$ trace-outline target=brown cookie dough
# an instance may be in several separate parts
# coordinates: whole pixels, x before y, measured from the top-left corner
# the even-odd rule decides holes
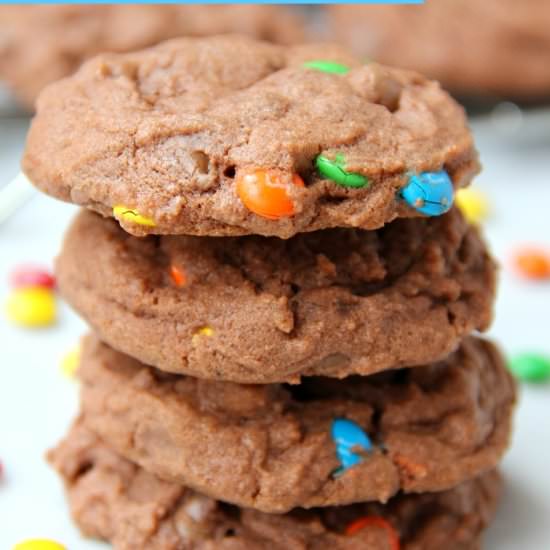
[[[543,0],[431,0],[420,6],[398,6],[334,5],[329,8],[329,40],[337,39],[351,48],[359,55],[366,55],[376,61],[420,71],[430,77],[441,81],[444,86],[460,94],[479,96],[495,96],[530,99],[548,97],[550,90],[550,2]]]
[[[66,438],[50,455],[50,459],[65,481],[74,519],[85,535],[110,541],[116,550],[328,550],[396,550],[390,543],[392,535],[400,537],[400,550],[480,550],[480,533],[492,519],[500,494],[501,480],[496,472],[491,472],[446,492],[408,496],[399,495],[385,505],[359,504],[345,507],[294,511],[285,515],[271,515],[218,502],[184,487],[162,481],[117,455],[78,423]],[[369,526],[352,535],[346,535],[346,529],[355,521],[366,516],[382,518],[389,527]]]
[[[476,229],[466,224],[457,209],[439,218],[398,220],[377,231],[338,229],[302,234],[288,240],[252,236],[232,238],[173,236],[134,238],[125,232],[114,222],[85,211],[77,217],[67,235],[56,269],[61,293],[111,346],[161,370],[207,378],[246,383],[297,382],[302,374],[342,377],[352,374],[369,374],[389,368],[434,362],[451,352],[463,337],[475,329],[484,330],[490,322],[495,288],[495,268]],[[171,277],[172,267],[182,279],[179,286]]]
[[[151,233],[221,236],[255,234],[288,238],[300,232],[347,226],[374,229],[398,217],[417,216],[417,211],[402,200],[399,191],[408,184],[412,173],[446,170],[456,188],[467,185],[478,170],[477,156],[463,110],[435,83],[413,73],[362,62],[337,46],[319,45],[284,47],[235,36],[200,39],[178,39],[137,53],[102,55],[86,63],[75,75],[51,86],[41,95],[29,135],[23,163],[25,173],[38,188],[61,199],[83,205],[106,216],[116,216],[127,231],[140,236]],[[342,162],[342,169],[369,183],[353,189],[320,175],[314,162],[321,153],[327,162]],[[350,69],[345,75],[305,67],[304,63],[320,59],[341,63]]]
[[[508,444],[515,386],[495,347],[482,340],[467,337],[460,349],[442,363],[383,373],[369,377],[352,377],[339,381],[327,378],[304,378],[300,385],[243,385],[170,375],[146,366],[101,344],[94,336],[86,338],[79,373],[82,383],[82,411],[84,423],[120,454],[162,478],[186,485],[214,498],[268,512],[286,512],[295,507],[327,506],[374,500],[385,502],[399,491],[418,492],[445,490],[497,466]],[[371,439],[374,450],[364,455],[361,463],[335,475],[340,465],[331,431],[334,418],[352,419]]]
[[[302,24],[298,16],[287,9],[276,6],[244,5],[114,5],[34,5],[30,6],[12,5],[0,6],[0,77],[10,85],[24,104],[31,108],[40,91],[48,84],[73,73],[84,60],[103,52],[125,52],[154,45],[164,40],[181,36],[203,36],[231,32],[237,32],[280,43],[300,42],[303,37]]]

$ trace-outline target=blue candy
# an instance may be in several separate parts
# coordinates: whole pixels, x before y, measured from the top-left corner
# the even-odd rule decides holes
[[[359,448],[366,452],[371,451],[372,447],[371,440],[358,424],[350,420],[343,418],[337,418],[333,420],[331,428],[331,435],[336,446],[337,457],[341,463],[341,467],[336,470],[335,475],[342,474],[345,470],[354,466],[362,461],[362,456],[352,450]]]
[[[445,170],[434,172],[424,172],[420,174],[412,174],[406,186],[401,190],[400,195],[407,203],[418,211],[429,216],[438,216],[448,211],[451,207],[453,203],[454,193],[452,182]]]

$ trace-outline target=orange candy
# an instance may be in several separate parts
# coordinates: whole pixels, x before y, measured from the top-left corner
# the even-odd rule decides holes
[[[545,279],[550,279],[550,255],[538,250],[531,249],[529,250],[524,250],[517,253],[514,259],[515,266],[521,275],[529,279],[536,279],[540,280]]]
[[[346,529],[345,534],[349,536],[352,536],[367,527],[374,527],[386,530],[389,536],[390,550],[400,550],[400,543],[399,538],[393,526],[385,519],[379,516],[367,516],[358,519],[351,523]]]
[[[252,169],[237,174],[236,181],[236,188],[239,198],[248,209],[254,213],[265,218],[273,220],[293,216],[295,212],[294,204],[289,196],[288,188],[292,185],[304,188],[304,182],[298,174],[289,174],[279,170]]]
[[[170,271],[170,275],[172,280],[177,287],[181,287],[185,286],[187,282],[187,278],[185,272],[181,269],[172,264]]]

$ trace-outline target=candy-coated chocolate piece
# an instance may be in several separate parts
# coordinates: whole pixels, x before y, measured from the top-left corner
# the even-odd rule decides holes
[[[429,216],[438,216],[448,211],[451,207],[453,203],[454,192],[451,179],[445,171],[441,170],[436,172],[424,172],[420,174],[414,174],[410,175],[407,185],[401,189],[400,195],[408,204],[419,212]]]
[[[192,342],[195,346],[196,345],[201,337],[209,337],[213,336],[214,332],[214,330],[209,326],[204,326],[195,332],[192,338]]]
[[[6,312],[9,319],[15,324],[26,327],[41,327],[50,325],[54,323],[56,319],[56,303],[54,295],[51,290],[37,287],[15,289],[9,297],[6,306]]]
[[[331,435],[336,447],[337,456],[342,466],[334,473],[338,475],[342,474],[345,470],[354,466],[361,462],[363,458],[357,451],[368,452],[372,450],[372,444],[369,437],[358,424],[351,420],[343,418],[337,418],[333,420],[331,428]]]
[[[338,74],[345,74],[351,70],[347,66],[340,63],[328,60],[313,60],[306,62],[302,65],[306,68],[312,69],[327,73]]]
[[[523,381],[537,383],[545,382],[550,380],[550,356],[546,356],[534,353],[525,353],[513,356],[509,362],[509,367],[516,378]]]
[[[17,267],[12,273],[10,277],[10,282],[12,286],[16,288],[29,287],[41,287],[51,289],[55,287],[55,277],[45,269],[29,265]]]
[[[550,279],[550,255],[542,251],[533,249],[525,249],[516,253],[514,260],[515,265],[519,274],[526,278],[539,280]]]
[[[484,194],[476,188],[469,188],[459,189],[456,193],[455,200],[457,205],[468,222],[472,224],[479,224],[487,218],[490,211],[489,202]]]
[[[32,539],[16,544],[13,550],[66,550],[66,547],[54,541],[45,539]]]
[[[185,286],[187,282],[187,278],[184,270],[174,265],[170,266],[170,275],[173,282],[177,287],[181,287]]]
[[[153,219],[147,217],[140,214],[137,210],[129,208],[123,205],[118,205],[113,207],[113,214],[115,218],[140,225],[152,227],[156,225]]]
[[[275,220],[285,217],[290,217],[294,215],[295,211],[294,205],[289,195],[290,186],[304,187],[304,183],[298,174],[292,174],[277,170],[253,169],[236,173],[236,191],[241,201],[251,212],[268,219]]]
[[[347,172],[345,169],[345,158],[340,152],[335,156],[335,160],[331,160],[321,155],[317,156],[315,163],[318,170],[322,175],[340,185],[345,187],[360,188],[367,186],[369,182],[367,178],[360,174]]]
[[[63,358],[61,362],[60,368],[63,375],[68,378],[74,378],[80,361],[80,346],[76,346],[76,347],[69,351]]]
[[[364,529],[369,527],[373,527],[383,529],[388,533],[390,548],[392,550],[399,550],[400,546],[400,541],[397,533],[394,527],[384,518],[380,516],[368,516],[359,518],[348,525],[345,531],[346,535],[352,536]]]

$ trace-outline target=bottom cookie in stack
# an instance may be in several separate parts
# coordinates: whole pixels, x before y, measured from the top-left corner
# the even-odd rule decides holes
[[[445,492],[414,495],[397,495],[386,504],[362,504],[305,510],[297,509],[283,515],[272,515],[219,502],[177,484],[163,481],[115,453],[81,423],[77,422],[66,439],[50,455],[50,459],[65,481],[74,519],[85,534],[111,542],[116,550],[324,550],[445,550],[478,550],[481,533],[494,514],[500,491],[500,481],[497,472],[487,473]]]

